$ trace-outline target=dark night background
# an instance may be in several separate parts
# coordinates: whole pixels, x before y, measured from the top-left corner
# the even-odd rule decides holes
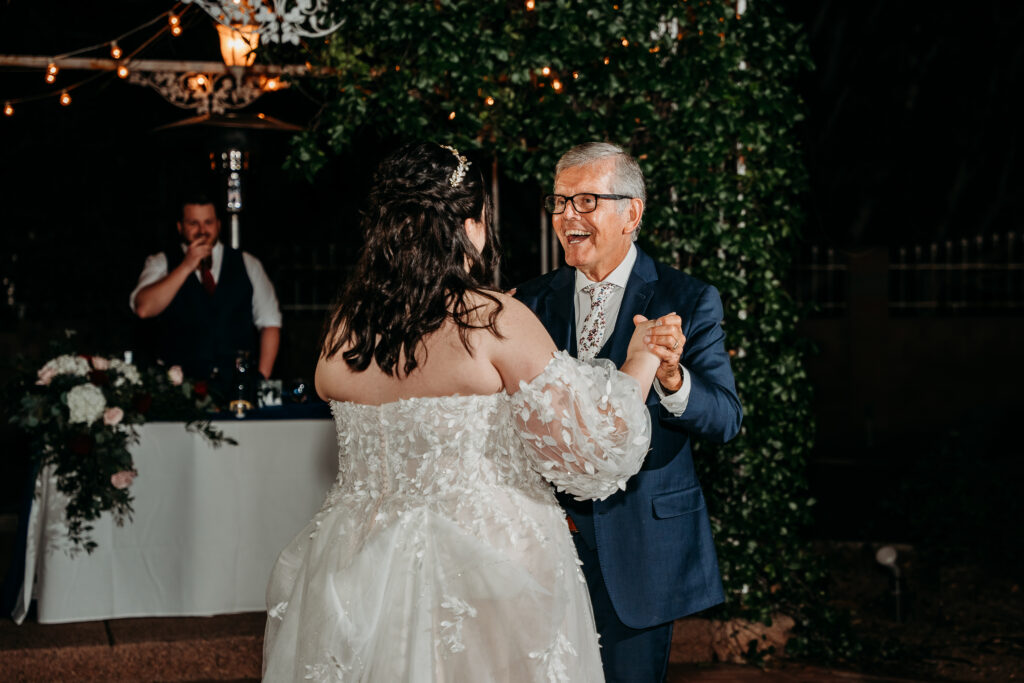
[[[1024,4],[989,0],[969,4],[785,1],[786,12],[805,28],[816,68],[795,85],[807,104],[808,118],[797,126],[809,173],[805,224],[793,254],[800,264],[812,244],[851,259],[917,245],[1021,232],[1020,113],[1013,105],[1024,69]],[[146,332],[133,319],[126,302],[145,258],[173,233],[174,197],[181,184],[210,176],[208,154],[224,145],[223,130],[193,127],[153,131],[192,114],[166,103],[155,91],[119,81],[112,73],[62,71],[56,88],[44,85],[41,69],[1,69],[0,100],[29,97],[97,75],[74,92],[71,107],[60,107],[55,97],[16,104],[14,117],[0,117],[0,274],[7,292],[0,304],[0,357],[42,356],[48,339],[65,328],[78,329],[82,347],[115,353],[142,345]],[[1018,276],[1004,308],[994,312],[938,310],[915,316],[889,316],[888,309],[851,303],[810,312],[804,332],[819,348],[809,362],[820,434],[809,474],[820,504],[815,534],[827,537],[912,536],[921,529],[906,517],[926,514],[935,496],[990,494],[1019,466],[1020,447],[999,443],[1020,403],[1016,387],[1024,377],[1020,355],[1022,310]],[[334,160],[312,185],[282,172],[288,133],[258,131],[247,134],[251,157],[242,222],[244,247],[265,262],[286,312],[277,375],[286,379],[310,375],[322,312],[359,243],[356,211],[380,144],[370,131],[345,158]],[[7,1],[0,5],[0,54],[49,55],[108,40],[167,10],[170,3],[120,0],[104,3]],[[536,212],[530,208],[540,189],[502,182],[502,221],[507,285],[537,274]],[[195,7],[183,37],[164,37],[144,54],[151,58],[219,60],[214,27]],[[304,126],[316,112],[316,104],[294,89],[266,96],[248,108]],[[967,490],[929,489],[940,455]],[[12,491],[4,486],[4,509],[15,508]],[[849,297],[859,286],[850,279]]]

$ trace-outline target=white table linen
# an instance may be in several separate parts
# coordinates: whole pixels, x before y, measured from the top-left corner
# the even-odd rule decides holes
[[[214,448],[200,435],[186,430],[182,423],[149,423],[140,429],[141,442],[131,449],[138,476],[132,485],[134,520],[118,528],[107,513],[95,522],[92,536],[99,546],[92,554],[69,555],[64,520],[66,497],[59,493],[49,469],[40,475],[28,525],[24,584],[12,617],[20,624],[35,596],[40,624],[150,616],[199,616],[264,610],[266,585],[278,554],[319,508],[337,472],[335,423],[329,420],[256,420],[215,423],[239,445]]]

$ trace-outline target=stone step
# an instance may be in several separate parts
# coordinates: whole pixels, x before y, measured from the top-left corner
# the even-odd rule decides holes
[[[265,612],[206,617],[169,618],[143,618],[45,625],[29,620],[19,627],[8,619],[0,620],[0,683],[108,682],[161,683],[228,681],[238,683],[259,682]],[[819,682],[856,683],[860,681],[906,683],[896,679],[867,676],[856,673],[823,669],[790,662],[776,662],[774,669],[766,670],[751,666],[707,661],[700,663],[685,660],[703,653],[715,658],[705,634],[710,626],[696,622],[677,628],[667,683],[806,683]],[[681,648],[683,638],[698,641],[696,649]]]
[[[46,625],[28,621],[19,627],[9,620],[0,621],[0,680],[7,682],[102,681],[164,682],[193,681],[258,681],[261,673],[262,642],[265,613],[244,614],[191,618],[144,618]]]

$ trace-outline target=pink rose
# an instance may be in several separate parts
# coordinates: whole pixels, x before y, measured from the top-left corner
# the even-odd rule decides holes
[[[91,357],[91,362],[94,369],[102,371],[110,369],[110,360],[97,356]]]
[[[111,476],[111,484],[116,488],[120,490],[128,488],[132,483],[137,474],[136,470],[126,470],[124,471],[120,471],[112,475]]]
[[[182,369],[179,365],[173,365],[168,369],[167,374],[172,385],[179,386],[183,383],[184,377]]]
[[[48,386],[52,380],[58,373],[55,367],[48,365],[38,371],[38,377],[37,384],[39,385]]]
[[[106,409],[103,414],[103,421],[106,426],[113,426],[119,424],[122,420],[124,416],[123,410],[121,408],[114,406]]]

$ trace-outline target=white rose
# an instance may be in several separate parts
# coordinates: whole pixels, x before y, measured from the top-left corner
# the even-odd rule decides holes
[[[120,387],[126,382],[136,385],[142,385],[141,375],[135,366],[118,359],[110,359],[110,368],[118,373],[119,377],[114,382],[114,386]]]
[[[74,355],[61,355],[47,362],[38,372],[39,379],[38,383],[44,385],[48,385],[56,375],[66,375],[87,376],[90,370],[89,362],[80,356]]]
[[[101,389],[90,383],[73,387],[67,394],[67,402],[69,410],[69,423],[91,424],[102,416],[106,408],[105,398]]]

